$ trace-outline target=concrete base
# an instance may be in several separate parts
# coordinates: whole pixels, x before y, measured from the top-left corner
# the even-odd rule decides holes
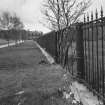
[[[82,102],[83,104],[84,105],[103,105],[101,101],[99,101],[97,97],[92,94],[93,93],[89,91],[86,87],[87,86],[83,86],[85,85],[79,83],[76,81],[71,83],[73,84],[71,85],[70,86],[72,92],[73,92],[76,99],[77,100]]]

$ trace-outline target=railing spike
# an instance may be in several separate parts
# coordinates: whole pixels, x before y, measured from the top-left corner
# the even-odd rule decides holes
[[[103,7],[101,5],[101,19],[103,16]]]
[[[96,7],[96,19],[98,19],[98,12]]]
[[[84,13],[84,24],[86,22],[86,18]]]
[[[91,11],[91,19],[93,22],[93,11]]]
[[[89,13],[87,13],[87,20],[89,23]]]

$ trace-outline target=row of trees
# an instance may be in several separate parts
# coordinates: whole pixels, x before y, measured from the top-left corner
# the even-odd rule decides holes
[[[0,38],[5,39],[8,41],[8,45],[10,40],[15,40],[16,44],[18,40],[24,40],[28,38],[28,35],[26,30],[24,30],[24,26],[22,22],[18,16],[14,13],[15,14],[11,14],[8,12],[3,12],[0,17]]]
[[[0,33],[0,38],[2,39],[6,39],[7,41],[12,40],[18,41],[19,40],[24,40],[28,39],[28,34],[26,30],[16,30],[12,29],[10,30],[1,30]]]
[[[17,43],[18,40],[33,39],[37,38],[43,35],[43,33],[38,31],[34,31],[24,30],[24,26],[22,22],[19,17],[15,14],[12,14],[12,15],[8,12],[3,12],[1,16],[0,17],[0,38],[6,39],[8,42],[8,44],[10,40],[15,40]]]
[[[0,29],[3,30],[12,30],[10,29],[20,30],[24,28],[24,26],[21,20],[20,19],[15,13],[11,15],[9,12],[3,12],[1,16],[0,17]]]

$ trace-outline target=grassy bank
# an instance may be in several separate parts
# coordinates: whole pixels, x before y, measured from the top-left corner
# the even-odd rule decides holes
[[[40,95],[41,93],[43,97],[43,93],[48,94],[53,94],[59,87],[63,86],[62,75],[62,71],[60,67],[55,65],[51,65],[47,62],[46,58],[42,55],[41,51],[37,48],[34,42],[30,41],[26,41],[25,43],[20,45],[16,47],[14,46],[7,48],[0,49],[0,99],[1,97],[0,103],[4,103],[3,102],[7,105],[12,105],[14,102],[18,102],[16,101],[16,97],[13,97],[14,94],[20,91],[24,91],[25,93],[23,97],[22,96],[23,101],[25,99],[27,100],[27,104],[24,102],[26,104],[21,104],[23,105],[33,105],[33,103],[36,105],[42,105],[39,97],[41,97]],[[8,99],[9,100],[12,104],[8,103]],[[44,61],[44,63],[42,62],[40,61]],[[17,105],[18,104],[13,104],[15,105]],[[50,95],[49,98],[51,98]],[[28,104],[29,101],[30,104]]]
[[[0,39],[0,45],[3,45],[8,44],[8,41],[4,40],[5,39]],[[14,43],[16,41],[10,40],[9,43]]]

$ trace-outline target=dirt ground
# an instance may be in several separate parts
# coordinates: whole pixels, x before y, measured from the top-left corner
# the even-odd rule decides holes
[[[26,41],[25,43],[17,46],[6,48],[0,49],[0,105],[66,105],[67,103],[62,98],[62,92],[58,91],[58,90],[64,86],[64,81],[62,80],[63,72],[62,68],[57,65],[51,65],[47,62],[46,58],[42,55],[41,51],[36,46],[34,42],[32,41]]]

